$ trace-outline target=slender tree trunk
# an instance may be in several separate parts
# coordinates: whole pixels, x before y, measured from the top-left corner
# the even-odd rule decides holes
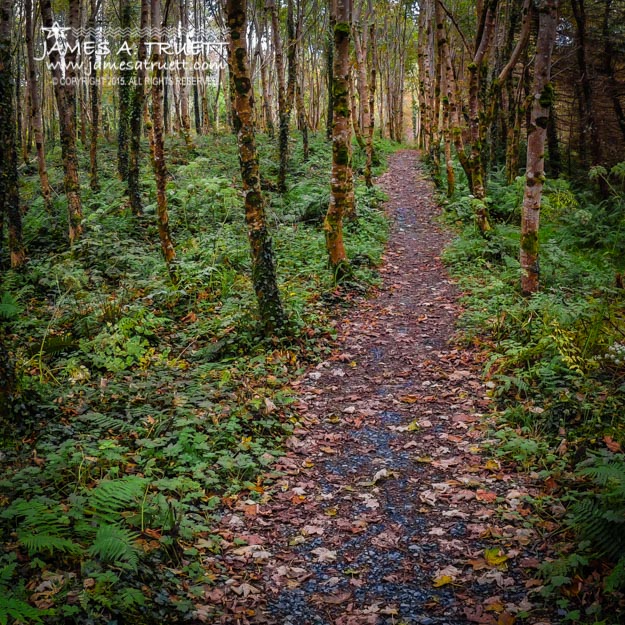
[[[262,94],[262,106],[266,130],[269,137],[273,139],[275,135],[271,102],[271,97],[269,87],[269,80],[267,74],[267,65],[270,59],[266,58],[262,58],[261,41],[259,36],[259,49],[258,49],[260,69],[261,88]],[[263,24],[263,30],[267,29]]]
[[[308,132],[308,126],[306,118],[303,91],[302,81],[298,75],[303,68],[303,63],[300,63],[300,56],[303,21],[303,15],[301,3],[298,3],[298,12],[296,24],[290,44],[289,59],[289,80],[292,81],[292,87],[294,91],[295,104],[297,117],[297,125],[302,135],[303,160],[307,162],[309,155]],[[292,12],[292,0],[289,0],[289,6]]]
[[[327,89],[328,98],[327,103],[326,128],[326,134],[329,141],[333,136],[333,106],[334,100],[332,91],[334,82],[334,55],[335,51],[334,44],[334,34],[335,18],[331,12],[329,19],[329,25],[326,46],[326,67]]]
[[[532,90],[533,98],[530,123],[528,135],[526,181],[522,211],[520,254],[521,274],[521,289],[524,294],[530,294],[536,292],[539,286],[538,241],[540,208],[544,178],[544,149],[550,108],[553,104],[554,92],[550,79],[552,54],[556,33],[558,0],[541,0],[538,7],[539,21],[534,68],[534,76]]]
[[[37,77],[37,68],[34,57],[34,20],[32,0],[25,0],[25,17],[28,81],[31,127],[35,141],[39,176],[44,205],[47,212],[52,212],[52,191],[49,180],[46,163],[42,115],[42,108]]]
[[[358,87],[360,107],[361,131],[364,136],[360,138],[359,144],[362,142],[366,157],[364,174],[366,186],[371,188],[372,182],[370,155],[372,145],[372,138],[370,132],[371,123],[370,92],[367,67],[367,55],[369,44],[368,36],[369,34],[369,27],[368,23],[363,24],[359,23],[355,24],[353,36],[355,53],[356,67],[358,74]],[[369,14],[364,21],[368,22]]]
[[[89,55],[90,76],[89,86],[90,94],[91,116],[90,139],[90,186],[92,190],[96,191],[100,188],[98,176],[97,142],[98,142],[100,113],[98,74],[95,63],[96,63],[95,31],[97,12],[99,11],[100,1],[90,0],[90,14],[88,22],[89,41],[93,47],[93,53]]]
[[[375,25],[372,1],[370,0],[369,5],[369,16],[370,20],[369,29],[369,40],[370,48],[368,56],[369,88],[369,124],[367,129],[366,142],[366,158],[364,174],[365,180],[367,186],[372,186],[372,171],[374,156],[374,144],[373,140],[375,127],[375,99],[377,83],[377,77],[376,62],[377,54]]]
[[[175,260],[176,254],[170,233],[166,191],[167,175],[164,151],[163,94],[163,71],[160,67],[163,63],[163,54],[158,45],[161,41],[161,0],[151,0],[151,19],[153,50],[151,59],[154,68],[152,87],[152,130],[151,135],[153,146],[153,162],[157,191],[157,219],[159,235],[163,255],[168,266]]]
[[[80,192],[78,162],[76,146],[76,107],[75,72],[72,68],[76,60],[75,45],[76,47],[75,32],[79,25],[79,17],[80,13],[79,0],[70,0],[69,12],[68,50],[65,56],[65,60],[67,64],[65,84],[62,84],[61,60],[59,52],[53,48],[49,48],[49,60],[51,64],[54,90],[59,120],[61,150],[64,170],[64,186],[68,204],[69,226],[69,237],[70,243],[75,242],[82,233],[82,208]],[[54,22],[51,4],[51,0],[41,0],[41,7],[42,19],[44,27],[51,29]]]
[[[192,151],[196,148],[191,137],[191,127],[189,107],[189,100],[188,75],[185,67],[183,64],[180,74],[181,81],[179,81],[180,91],[180,114],[181,130],[187,149]],[[186,0],[180,0],[180,18],[183,37],[185,37],[189,27],[188,5]]]
[[[128,174],[129,146],[129,115],[132,75],[132,71],[128,68],[132,59],[127,51],[122,51],[119,56],[120,60],[118,95],[119,110],[118,133],[117,137],[118,141],[118,174],[123,181],[127,181]],[[123,32],[130,28],[132,21],[132,8],[130,0],[120,0],[120,26]]]
[[[279,145],[279,164],[278,187],[280,192],[286,191],[286,177],[288,166],[288,148],[290,113],[289,99],[287,95],[287,90],[285,82],[285,78],[284,55],[277,9],[275,0],[267,0],[266,7],[270,18],[275,60],[278,97],[278,107],[279,129],[278,141]]]
[[[6,216],[8,231],[8,243],[12,267],[20,267],[25,261],[25,252],[22,239],[22,226],[19,202],[18,172],[17,167],[18,161],[16,139],[16,108],[14,102],[14,92],[15,80],[12,69],[12,46],[13,0],[0,0],[0,109],[3,113],[0,117],[0,184],[0,247],[3,238],[2,225]],[[2,384],[8,372],[2,371],[0,375],[0,402],[3,394]]]
[[[284,323],[284,314],[278,290],[272,244],[268,231],[260,181],[259,166],[254,127],[254,99],[250,76],[246,37],[247,27],[246,8],[246,0],[226,0],[225,7],[229,36],[229,61],[234,87],[233,120],[236,129],[243,186],[245,197],[245,216],[251,250],[252,264],[252,280],[258,303],[261,322],[267,335],[280,330]]]
[[[139,64],[136,74],[136,84],[131,96],[130,109],[130,142],[128,176],[128,192],[131,208],[135,215],[141,215],[143,211],[140,187],[140,171],[141,151],[142,121],[146,98],[145,81],[146,73],[145,62],[147,58],[146,32],[150,24],[150,0],[141,0],[140,17],[140,36],[138,48],[138,60]]]
[[[329,262],[336,279],[339,280],[349,273],[349,265],[343,241],[343,217],[353,211],[351,204],[353,193],[351,134],[350,105],[349,99],[350,61],[349,55],[352,7],[352,0],[333,0],[332,5],[334,17],[334,59],[332,93],[333,97],[333,153],[331,183],[331,199],[324,223]]]

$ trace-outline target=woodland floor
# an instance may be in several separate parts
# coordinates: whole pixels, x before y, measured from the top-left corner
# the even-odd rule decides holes
[[[212,587],[197,605],[196,622],[359,625],[370,624],[545,624],[558,622],[535,607],[536,569],[549,552],[548,537],[555,524],[539,519],[531,502],[540,500],[542,485],[530,476],[501,465],[488,454],[488,425],[483,417],[491,403],[481,379],[480,354],[454,343],[459,294],[439,258],[448,237],[437,225],[433,190],[415,151],[400,151],[391,157],[389,171],[377,181],[388,195],[387,209],[394,223],[381,272],[384,285],[341,320],[334,356],[307,373],[297,384],[301,425],[287,442],[288,452],[273,470],[274,487],[258,502],[238,500],[221,520],[225,551],[205,560],[205,568],[219,580],[229,579]],[[543,517],[561,514],[559,509],[543,509]]]

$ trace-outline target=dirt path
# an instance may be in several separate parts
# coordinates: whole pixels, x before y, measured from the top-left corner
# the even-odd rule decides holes
[[[538,563],[541,544],[536,530],[526,527],[528,487],[483,456],[480,447],[484,431],[479,419],[488,402],[474,354],[452,345],[458,294],[439,259],[446,237],[432,221],[438,210],[415,152],[403,151],[392,156],[389,171],[378,181],[390,197],[386,208],[396,221],[382,270],[385,284],[374,299],[367,300],[342,321],[336,353],[300,381],[300,412],[304,426],[288,440],[289,452],[275,470],[283,472],[274,491],[260,504],[240,501],[224,519],[221,534],[227,545],[224,553],[205,563],[217,573],[224,563],[233,574],[227,583],[208,592],[197,616],[202,622],[348,625],[375,624],[441,624],[487,623],[511,625],[518,613],[531,608],[525,586]],[[223,616],[217,618],[208,604],[218,605]],[[523,623],[549,623],[538,616]]]

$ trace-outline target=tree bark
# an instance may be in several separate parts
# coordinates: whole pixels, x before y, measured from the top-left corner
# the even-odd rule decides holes
[[[118,157],[118,173],[121,179],[127,182],[129,157],[129,115],[131,91],[132,71],[128,67],[132,59],[127,51],[122,51],[119,56],[120,61],[118,93],[119,116],[117,137],[118,141],[117,151]],[[127,32],[131,25],[132,19],[132,9],[130,0],[120,0],[120,27],[123,32]]]
[[[34,20],[32,0],[25,0],[25,19],[27,59],[27,74],[30,109],[30,125],[34,135],[37,157],[38,170],[42,194],[46,211],[50,213],[52,209],[52,190],[50,185],[45,156],[45,145],[43,129],[42,108],[37,77],[37,68],[34,56]]]
[[[142,125],[143,112],[146,98],[145,81],[146,73],[145,62],[147,58],[146,37],[146,32],[150,24],[150,0],[141,0],[140,19],[140,36],[138,48],[138,59],[139,65],[136,75],[136,84],[131,96],[130,109],[130,142],[128,176],[128,192],[131,208],[135,215],[141,215],[143,211],[140,188],[140,169]]]
[[[90,0],[90,14],[88,22],[89,34],[89,38],[90,42],[93,47],[93,52],[89,55],[90,77],[89,83],[91,116],[90,139],[90,186],[92,190],[96,191],[100,188],[98,176],[97,144],[99,133],[100,105],[99,100],[98,72],[95,65],[96,61],[96,50],[94,33],[96,25],[96,17],[100,7],[100,0]]]
[[[152,80],[152,130],[151,134],[153,155],[153,162],[157,191],[157,219],[160,242],[163,255],[168,267],[175,259],[176,255],[170,232],[166,191],[167,175],[164,151],[163,85],[163,55],[158,45],[161,41],[161,0],[151,0],[151,20],[153,49],[151,59],[154,69]]]
[[[270,17],[275,60],[278,95],[278,107],[279,129],[278,139],[279,149],[279,164],[278,187],[280,192],[286,191],[286,178],[288,166],[288,148],[290,113],[290,108],[285,79],[284,55],[277,9],[275,0],[267,0],[266,7]]]
[[[76,52],[71,50],[76,46],[75,31],[79,26],[80,4],[79,0],[70,0],[69,11],[68,51],[65,55],[66,69],[65,78],[62,74],[60,53],[55,48],[50,48],[49,59],[52,69],[53,86],[59,119],[60,138],[64,175],[64,186],[68,204],[69,226],[69,236],[70,244],[74,243],[82,233],[82,207],[80,191],[78,162],[76,144],[76,101],[75,72]],[[41,0],[41,6],[42,20],[44,27],[51,29],[54,22],[51,4],[51,0]],[[64,77],[66,84],[61,84]]]
[[[20,267],[26,260],[22,237],[22,224],[19,203],[19,195],[17,161],[18,161],[16,139],[16,108],[14,102],[14,93],[15,79],[13,75],[12,60],[12,48],[13,0],[1,0],[0,5],[0,109],[3,113],[0,117],[0,172],[0,244],[3,236],[2,224],[6,216],[8,231],[8,243],[12,267]],[[0,386],[3,381],[0,376]]]
[[[259,165],[254,126],[254,99],[250,75],[246,36],[247,27],[246,0],[225,0],[225,7],[229,36],[229,65],[234,88],[233,109],[233,121],[237,135],[240,164],[245,201],[245,215],[251,251],[252,267],[252,281],[258,303],[261,322],[266,334],[274,333],[283,327],[285,319],[277,285],[273,248],[267,225],[265,210],[260,181]]]
[[[332,93],[333,97],[333,126],[332,131],[333,153],[331,181],[331,199],[324,223],[329,262],[337,281],[349,274],[349,265],[343,241],[343,217],[353,211],[353,189],[351,135],[350,103],[349,97],[350,61],[349,55],[352,7],[352,0],[333,0],[334,26],[334,59]]]
[[[526,180],[522,211],[520,253],[521,275],[521,289],[524,294],[530,294],[537,291],[539,287],[538,241],[540,208],[544,178],[544,148],[550,109],[554,99],[554,91],[550,79],[552,53],[556,36],[558,0],[541,0],[538,8],[539,20],[532,91],[533,99],[528,136]]]

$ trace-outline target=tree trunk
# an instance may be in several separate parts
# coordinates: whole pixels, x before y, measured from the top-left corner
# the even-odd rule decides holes
[[[245,216],[251,250],[252,264],[252,280],[258,303],[260,317],[265,333],[270,334],[280,330],[284,323],[284,314],[278,290],[272,244],[268,231],[260,181],[259,165],[254,128],[254,99],[250,76],[246,37],[247,27],[246,8],[246,0],[226,0],[225,7],[229,36],[229,63],[234,85],[233,120],[237,135],[242,181],[245,198]]]
[[[326,128],[326,137],[331,141],[333,134],[333,104],[334,100],[332,91],[334,82],[333,71],[334,73],[334,28],[335,24],[334,17],[331,12],[329,19],[329,25],[326,46],[326,67],[327,89],[328,98],[327,103]]]
[[[541,0],[538,8],[539,22],[534,69],[532,110],[528,134],[526,180],[522,211],[520,254],[521,274],[521,289],[524,294],[530,294],[536,292],[539,286],[538,241],[540,208],[544,178],[544,148],[550,108],[553,104],[554,92],[550,79],[552,54],[556,33],[558,0]]]
[[[280,28],[277,9],[275,0],[267,0],[266,7],[270,17],[275,60],[278,95],[278,107],[279,129],[278,141],[279,145],[279,164],[278,187],[280,192],[286,191],[286,177],[288,165],[288,148],[290,113],[290,109],[285,81],[284,54],[280,32]]]
[[[571,5],[577,28],[577,58],[580,75],[580,110],[581,114],[580,125],[580,155],[583,167],[587,168],[593,165],[600,165],[602,161],[601,147],[596,127],[594,104],[594,98],[587,58],[587,42],[585,0],[571,0]]]
[[[377,77],[376,64],[376,57],[377,55],[375,25],[372,3],[370,0],[369,7],[369,17],[371,21],[369,25],[369,39],[370,49],[367,62],[368,66],[369,80],[369,123],[366,132],[366,158],[364,174],[365,182],[368,187],[372,187],[372,170],[374,154],[374,145],[373,140],[375,125],[375,98]]]
[[[195,146],[191,137],[191,127],[189,107],[189,98],[188,77],[185,65],[183,63],[179,74],[180,104],[180,114],[181,130],[186,146],[189,151],[193,151]],[[180,19],[183,39],[189,30],[188,7],[186,0],[180,0]],[[184,52],[181,59],[184,60]]]
[[[157,191],[157,219],[159,235],[163,255],[168,266],[174,261],[176,254],[170,234],[166,190],[167,177],[164,150],[163,84],[163,54],[159,47],[161,40],[160,30],[162,26],[161,21],[161,0],[151,0],[151,20],[153,49],[151,59],[154,69],[152,84],[152,130],[151,134],[153,154],[153,162]]]
[[[90,141],[90,186],[92,190],[97,191],[100,187],[98,177],[97,144],[99,132],[100,105],[99,100],[98,72],[95,66],[96,60],[96,50],[94,33],[96,25],[96,18],[100,5],[100,1],[90,0],[90,14],[88,23],[89,31],[89,38],[90,42],[93,47],[93,52],[89,55],[90,79],[89,83],[91,114]]]
[[[51,64],[54,87],[54,91],[59,119],[60,138],[64,175],[64,186],[68,204],[69,226],[69,237],[70,243],[75,242],[82,233],[82,206],[80,192],[78,162],[76,146],[76,105],[75,72],[76,52],[71,50],[76,46],[75,33],[79,25],[80,4],[79,0],[70,0],[69,13],[68,50],[65,56],[66,66],[65,84],[61,84],[63,77],[61,69],[61,61],[59,52],[49,45],[49,60]],[[54,21],[52,11],[51,0],[41,0],[42,21],[45,28],[52,29]]]
[[[440,61],[439,65],[440,77],[440,86],[442,110],[442,132],[444,140],[444,151],[447,188],[447,197],[453,197],[455,190],[455,174],[451,152],[452,136],[452,127],[451,112],[453,96],[452,88],[453,82],[453,71],[449,63],[448,45],[442,8],[439,0],[435,0],[435,12],[437,39]],[[451,86],[447,83],[451,81]]]
[[[11,267],[20,267],[25,261],[25,252],[22,239],[22,226],[19,202],[19,189],[18,182],[16,132],[16,109],[14,103],[14,90],[15,80],[12,70],[12,48],[13,0],[1,0],[0,5],[0,109],[3,113],[0,117],[0,144],[2,148],[0,152],[0,246],[3,235],[1,226],[6,216],[8,231],[8,241],[11,263]],[[0,386],[4,382],[0,375]]]
[[[297,124],[302,136],[303,160],[307,161],[309,157],[308,123],[306,117],[304,98],[303,93],[304,89],[303,85],[303,63],[300,62],[300,54],[301,46],[298,46],[293,61],[295,67],[294,71],[295,77],[295,101],[297,117]],[[303,27],[303,14],[301,4],[298,9],[297,24],[295,34],[295,39],[297,43],[301,40]],[[297,74],[301,72],[302,74],[301,80]]]
[[[119,73],[118,100],[119,110],[118,133],[117,137],[118,141],[117,151],[118,157],[118,174],[123,181],[127,181],[128,174],[129,152],[129,113],[131,92],[132,72],[128,67],[131,61],[130,55],[126,50],[119,53],[120,66]],[[132,10],[130,0],[120,0],[120,27],[123,32],[128,32],[132,22]]]
[[[146,71],[145,62],[147,58],[146,37],[146,32],[150,24],[150,0],[141,0],[140,19],[140,36],[138,48],[138,59],[139,65],[136,75],[136,84],[131,96],[130,109],[130,142],[128,176],[128,193],[132,211],[136,215],[141,215],[143,211],[140,188],[140,170],[141,150],[142,120],[146,97],[145,84]]]
[[[46,163],[41,101],[37,79],[37,68],[34,57],[34,29],[32,0],[25,0],[25,20],[28,75],[27,73],[30,108],[30,123],[35,141],[39,176],[42,194],[46,211],[50,213],[52,209],[52,191],[49,180]]]
[[[352,212],[353,184],[352,167],[350,103],[349,99],[350,63],[349,53],[351,26],[352,0],[333,0],[332,5],[334,17],[334,59],[332,93],[333,97],[333,126],[332,130],[333,152],[331,182],[331,199],[324,223],[329,262],[337,281],[349,274],[349,265],[343,241],[343,216]]]

